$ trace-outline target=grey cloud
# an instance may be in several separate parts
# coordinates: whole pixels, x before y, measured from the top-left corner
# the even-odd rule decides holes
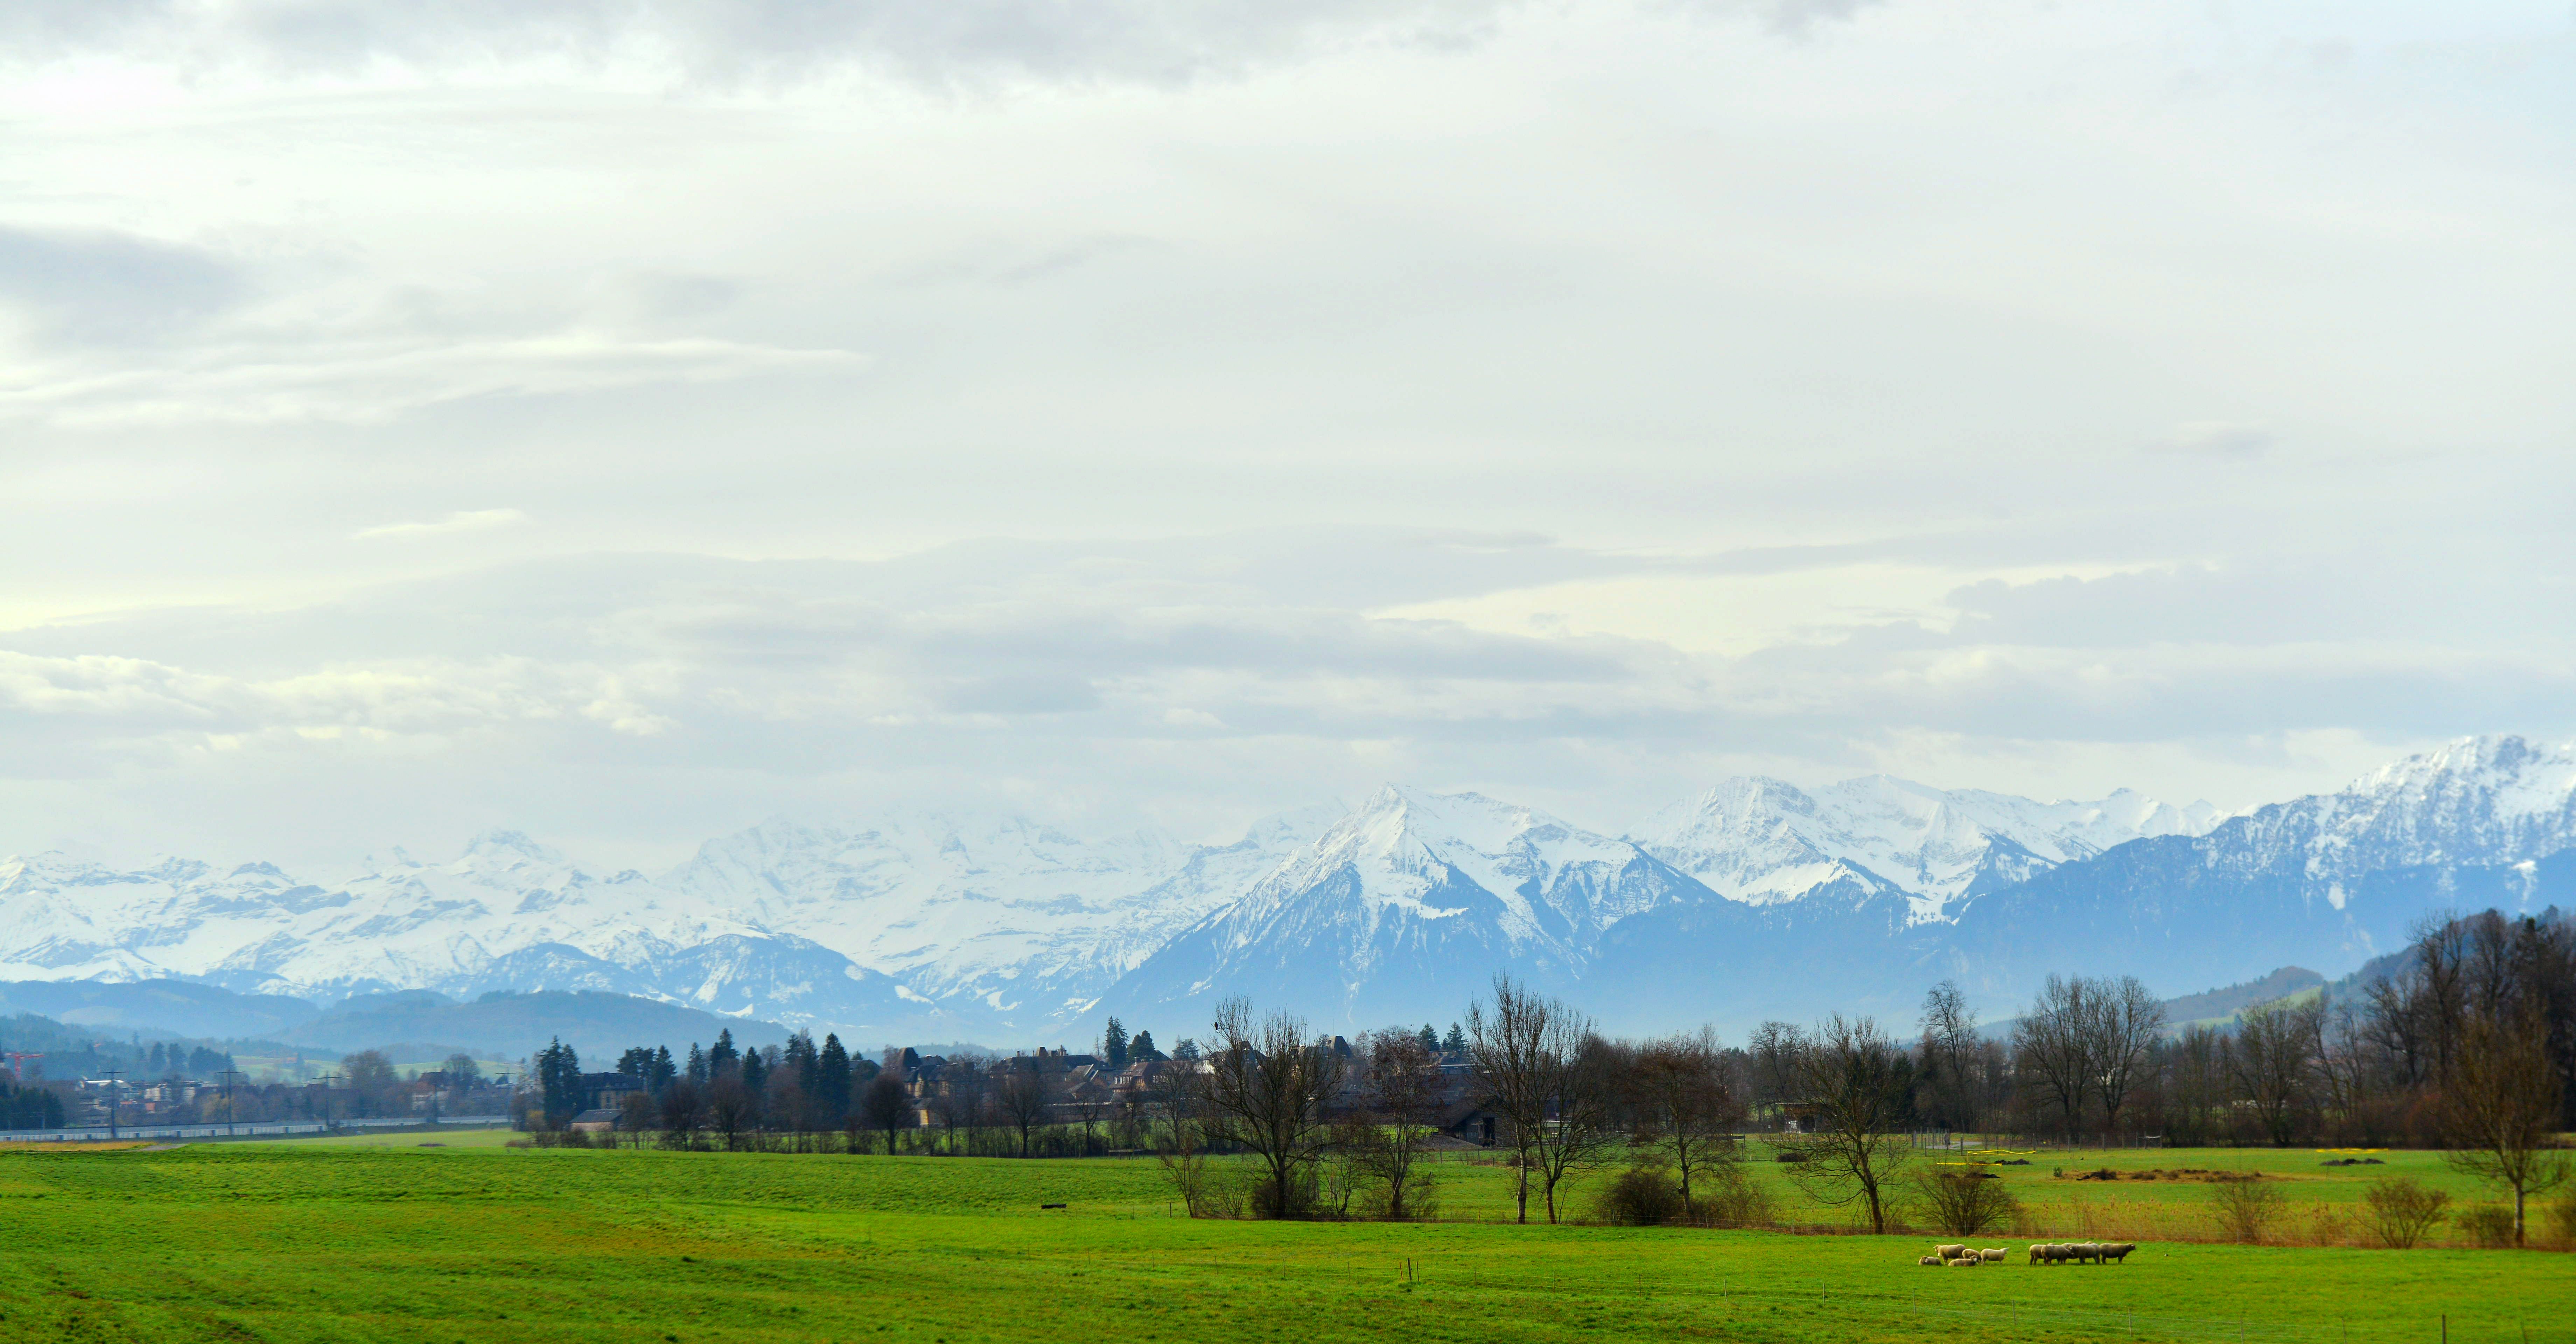
[[[156,338],[194,325],[237,305],[252,289],[244,270],[210,252],[108,231],[46,232],[0,226],[0,300],[33,313],[42,334],[53,339],[90,343],[122,343]]]
[[[2198,569],[1963,588],[1952,597],[1970,613],[1957,632],[1899,622],[1729,659],[1695,658],[1647,641],[1505,634],[1439,621],[1382,619],[1272,588],[1245,557],[1374,555],[1380,594],[1522,586],[1535,575],[1636,569],[1639,562],[1506,537],[1478,547],[1435,534],[1330,532],[1145,544],[968,546],[886,562],[738,562],[679,556],[582,557],[385,590],[293,614],[199,613],[16,632],[10,715],[22,726],[81,718],[103,736],[164,741],[170,733],[353,730],[450,736],[506,729],[587,753],[753,770],[825,768],[834,759],[979,735],[998,716],[1016,733],[1066,744],[1208,738],[1413,741],[1823,742],[1903,728],[2008,739],[2157,740],[2184,734],[2360,725],[2392,732],[2540,726],[2570,687],[2546,662],[2385,649],[2330,612],[2309,627],[2281,626],[2281,578]]]
[[[2202,643],[2239,646],[2378,642],[2432,650],[2482,648],[2498,629],[2510,629],[2526,649],[2563,648],[2576,641],[2576,614],[2560,596],[2567,563],[2526,560],[2522,585],[2463,585],[2405,553],[2356,552],[2312,556],[2295,565],[2281,562],[2167,566],[2084,579],[2070,576],[2021,582],[1990,579],[1952,591],[1945,600],[1963,613],[1954,631],[1941,637],[1916,632],[1907,639],[1928,648],[1993,645],[2116,650],[2161,643]]]
[[[1638,561],[1519,538],[1341,530],[1133,543],[965,545],[884,562],[746,562],[677,555],[586,555],[362,592],[345,601],[280,612],[179,611],[9,632],[0,648],[0,789],[144,787],[251,778],[274,808],[342,817],[363,804],[479,825],[581,813],[613,832],[643,813],[694,835],[744,811],[829,808],[850,795],[991,801],[1014,787],[1134,815],[1242,816],[1392,776],[1555,802],[1602,790],[1579,816],[1601,826],[1696,784],[1699,764],[1748,754],[1848,770],[1871,768],[1870,744],[1916,733],[1995,750],[2257,739],[2320,728],[2400,739],[2496,728],[2564,732],[2576,686],[2563,658],[2485,655],[2300,629],[2275,640],[2115,642],[2133,622],[2185,630],[2200,603],[2257,613],[2281,576],[2205,569],[1961,589],[1974,618],[1955,633],[1899,622],[1730,658],[1696,657],[1643,640],[1502,634],[1445,622],[1373,618],[1360,608],[1382,594],[1512,587],[1548,573],[1638,572]],[[1320,570],[1366,555],[1386,571],[1325,582],[1359,603],[1324,607],[1283,579],[1301,552]]]
[[[632,50],[668,56],[703,77],[769,76],[855,58],[942,80],[1005,71],[1047,78],[1174,81],[1361,39],[1456,45],[1483,30],[1510,0],[953,0],[482,0],[427,6],[376,0],[222,0],[203,5],[127,0],[105,14],[84,14],[85,0],[41,0],[0,27],[26,49],[59,51],[115,44],[130,51],[153,46],[188,62],[252,61],[298,69],[352,71],[384,59],[423,65],[549,53],[595,58]]]
[[[1729,17],[1752,16],[1776,32],[1791,35],[1804,35],[1821,22],[1848,22],[1863,10],[1882,4],[1887,0],[1676,0],[1680,7],[1700,14]]]

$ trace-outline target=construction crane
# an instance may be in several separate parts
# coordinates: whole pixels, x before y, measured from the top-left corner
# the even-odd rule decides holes
[[[33,1059],[44,1058],[43,1052],[5,1052],[10,1064],[10,1072],[13,1079],[23,1082],[24,1078],[22,1061]]]

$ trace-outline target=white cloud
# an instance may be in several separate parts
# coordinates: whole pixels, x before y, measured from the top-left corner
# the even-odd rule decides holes
[[[2080,792],[2185,779],[2196,761],[2250,788],[2331,783],[2358,753],[2440,732],[2568,729],[2576,362],[2565,11],[2443,10],[1731,0],[1568,6],[1433,0],[902,2],[47,0],[1,7],[0,473],[9,620],[0,675],[0,850],[97,816],[137,834],[198,823],[227,837],[364,834],[400,817],[432,848],[489,823],[629,838],[703,833],[759,810],[994,794],[1199,827],[1397,777],[1525,797],[1604,825],[1736,767],[1810,778],[1887,764],[1945,780]]]
[[[2252,458],[2267,452],[2275,443],[2275,435],[2264,425],[2214,421],[2194,421],[2178,425],[2171,434],[2149,446],[2154,451],[2218,458]]]
[[[437,521],[391,523],[364,528],[351,534],[352,539],[434,536],[487,530],[526,522],[526,514],[515,507],[454,512]]]

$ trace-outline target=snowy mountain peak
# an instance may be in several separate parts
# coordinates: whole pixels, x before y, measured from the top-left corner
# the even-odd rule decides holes
[[[2238,823],[2249,838],[2267,852],[2304,847],[2310,872],[2329,877],[2365,866],[2379,868],[2449,862],[2468,852],[2508,862],[2544,857],[2576,843],[2576,746],[2537,744],[2512,734],[2462,738],[2388,765],[2333,794],[2312,796],[2255,810]]]
[[[496,829],[477,835],[468,843],[457,861],[449,866],[451,872],[492,874],[505,873],[530,873],[542,870],[563,870],[571,866],[565,855],[519,831]]]
[[[2542,815],[2561,810],[2576,787],[2576,744],[2537,744],[2517,735],[2487,735],[2455,739],[2437,748],[2388,764],[2344,789],[2342,795],[2426,801],[2486,796],[2500,813],[2512,815]]]
[[[2203,833],[2217,819],[2206,802],[2179,809],[2124,789],[2099,802],[2045,802],[1975,790],[1943,790],[1883,774],[1846,780],[1809,793],[1775,779],[1748,776],[1724,781],[1696,798],[1655,813],[1630,833],[1648,851],[1731,898],[1757,905],[1794,899],[1848,880],[1900,889],[1913,898],[1918,919],[1939,918],[1956,901],[2020,881],[2040,871],[2146,835]]]

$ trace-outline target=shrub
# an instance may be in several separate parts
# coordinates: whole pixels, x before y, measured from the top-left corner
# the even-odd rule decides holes
[[[2009,1222],[2019,1211],[2018,1202],[2001,1180],[1987,1180],[1982,1173],[1946,1171],[1919,1173],[1914,1182],[1919,1202],[1938,1231],[1966,1237]]]
[[[2450,1196],[2408,1177],[2391,1175],[2374,1181],[2365,1194],[2361,1216],[2364,1224],[2383,1246],[2394,1249],[2412,1248],[2444,1218]]]
[[[2486,1248],[2508,1247],[2514,1244],[2514,1221],[2511,1209],[2500,1205],[2482,1205],[2473,1207],[2458,1215],[2458,1223],[2478,1246]]]
[[[2220,1180],[2212,1185],[2213,1211],[2222,1233],[2230,1240],[2246,1244],[2258,1244],[2265,1239],[2273,1222],[2278,1216],[2283,1199],[2278,1187],[2264,1182],[2258,1175],[2249,1174]]]
[[[1706,1179],[1707,1193],[1696,1192],[1696,1221],[1699,1225],[1718,1228],[1740,1228],[1772,1225],[1777,1219],[1771,1194],[1734,1163],[1729,1163],[1710,1173]]]
[[[1639,1166],[1622,1173],[1602,1191],[1597,1200],[1597,1210],[1602,1221],[1616,1225],[1653,1226],[1677,1221],[1683,1213],[1683,1204],[1678,1188],[1665,1171],[1655,1167]]]
[[[2548,1223],[2553,1240],[2561,1245],[2576,1246],[2576,1197],[2571,1197],[2553,1206],[2549,1212]]]

